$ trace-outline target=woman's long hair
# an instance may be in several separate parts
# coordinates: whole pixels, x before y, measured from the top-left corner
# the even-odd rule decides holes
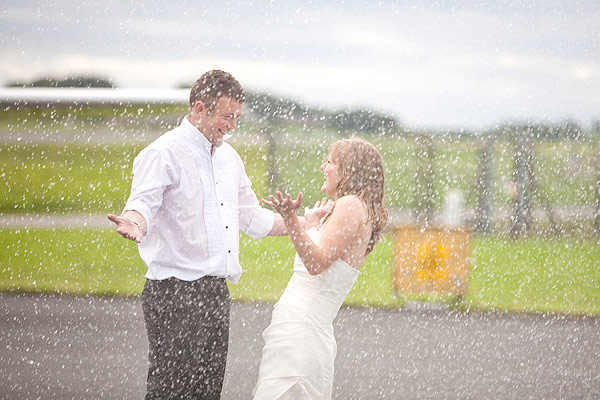
[[[355,195],[365,204],[372,227],[371,235],[366,252],[368,255],[379,240],[381,232],[388,222],[388,212],[384,203],[384,174],[383,161],[380,153],[371,143],[359,138],[340,139],[333,143],[329,150],[329,154],[340,169],[342,177],[336,188],[336,194],[338,198],[348,195]]]

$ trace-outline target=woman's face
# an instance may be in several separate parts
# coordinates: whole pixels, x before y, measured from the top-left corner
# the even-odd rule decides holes
[[[336,200],[336,190],[337,186],[341,179],[341,172],[339,167],[334,160],[334,158],[330,152],[327,159],[321,166],[321,171],[323,171],[325,180],[322,186],[321,191],[325,194]]]

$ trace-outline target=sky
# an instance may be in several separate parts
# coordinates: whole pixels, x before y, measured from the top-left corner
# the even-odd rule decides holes
[[[569,119],[588,127],[600,118],[600,0],[488,1],[262,1],[232,1],[70,0],[52,1],[4,0],[0,10],[0,85],[15,81],[27,81],[46,76],[61,78],[77,75],[93,75],[109,78],[120,88],[173,88],[182,83],[192,82],[208,69],[222,69],[232,73],[246,88],[292,99],[333,111],[366,107],[394,116],[402,125],[412,128],[485,130],[511,121],[558,123]]]

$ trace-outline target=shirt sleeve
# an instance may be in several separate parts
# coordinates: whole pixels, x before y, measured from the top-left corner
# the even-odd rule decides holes
[[[133,176],[131,193],[123,211],[134,210],[140,213],[145,219],[147,227],[147,232],[149,234],[153,217],[162,203],[164,191],[171,185],[177,181],[176,170],[175,165],[165,150],[154,148],[145,148],[135,159],[133,165]]]
[[[274,223],[274,215],[273,211],[261,207],[259,202],[251,186],[251,182],[246,173],[241,159],[236,153],[237,157],[239,174],[238,199],[238,216],[240,229],[253,239],[259,239],[265,236],[272,230]]]

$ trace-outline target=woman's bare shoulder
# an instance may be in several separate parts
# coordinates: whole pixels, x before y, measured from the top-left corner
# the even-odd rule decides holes
[[[368,217],[368,214],[364,202],[360,198],[355,195],[346,195],[336,200],[334,212],[342,213],[349,217],[363,221]]]

